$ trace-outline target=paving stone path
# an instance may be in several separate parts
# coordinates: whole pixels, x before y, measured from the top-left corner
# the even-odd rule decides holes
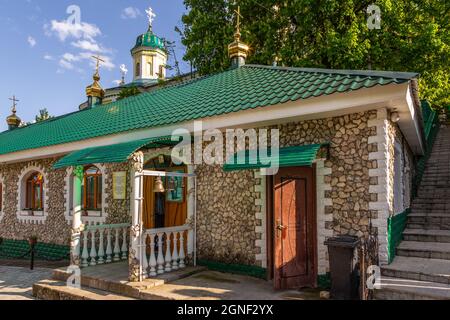
[[[32,287],[34,283],[51,277],[52,271],[51,269],[38,268],[32,271],[28,268],[5,266],[0,265],[0,300],[33,300],[32,293]]]

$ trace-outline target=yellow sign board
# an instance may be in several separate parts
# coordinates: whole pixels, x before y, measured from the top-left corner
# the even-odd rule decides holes
[[[113,175],[113,194],[114,200],[126,200],[126,196],[127,172],[114,172]]]

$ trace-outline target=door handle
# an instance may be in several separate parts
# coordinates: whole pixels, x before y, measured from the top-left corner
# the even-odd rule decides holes
[[[279,239],[282,235],[283,229],[284,231],[287,227],[282,224],[280,219],[277,223],[276,230],[277,228],[277,235]]]

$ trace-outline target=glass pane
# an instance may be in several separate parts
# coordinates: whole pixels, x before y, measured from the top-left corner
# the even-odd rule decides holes
[[[86,203],[87,209],[94,209],[94,198],[95,192],[94,187],[94,177],[90,176],[86,178],[87,188],[87,201]]]
[[[42,209],[42,199],[41,188],[40,184],[35,184],[34,187],[34,194],[35,198],[34,201],[34,205],[33,209],[39,210]]]
[[[88,168],[87,168],[85,172],[86,175],[93,175],[100,174],[100,172],[98,168],[93,166],[92,166]]]
[[[28,182],[27,180],[26,195],[26,209],[30,209],[32,206],[32,182],[30,179]]]
[[[102,178],[101,176],[97,176],[97,208],[95,209],[101,209],[102,207]]]

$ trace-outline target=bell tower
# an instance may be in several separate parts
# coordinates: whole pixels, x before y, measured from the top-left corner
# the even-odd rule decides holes
[[[166,75],[166,67],[168,56],[165,47],[164,41],[153,33],[152,26],[156,15],[151,7],[146,11],[148,18],[149,26],[147,32],[137,37],[136,44],[131,51],[131,53],[133,60],[133,78],[134,82],[155,82],[159,79],[165,79]]]

